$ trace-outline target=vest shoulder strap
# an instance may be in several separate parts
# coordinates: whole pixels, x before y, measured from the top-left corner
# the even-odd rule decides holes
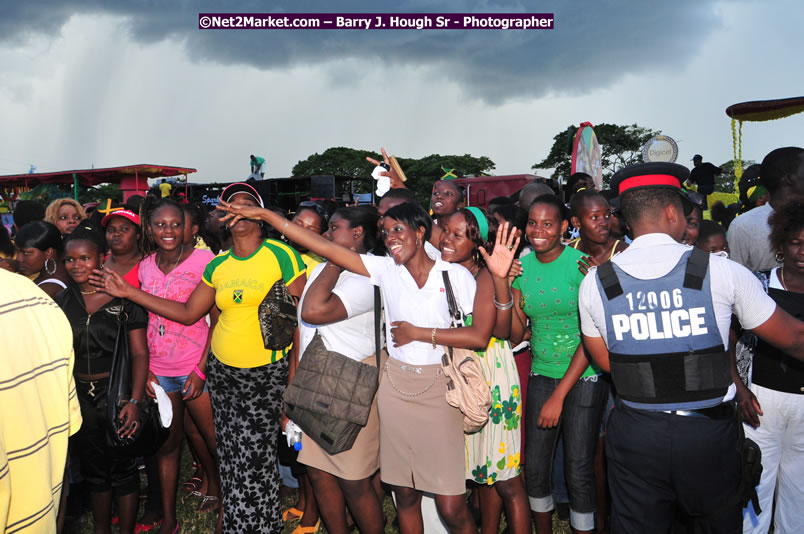
[[[696,247],[693,250],[687,263],[683,287],[698,290],[702,289],[704,280],[709,264],[710,254]]]
[[[611,300],[623,294],[623,290],[613,266],[611,260],[609,260],[597,267],[597,272],[605,293],[608,300]]]

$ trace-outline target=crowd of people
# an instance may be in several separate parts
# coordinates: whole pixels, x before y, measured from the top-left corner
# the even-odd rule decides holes
[[[392,520],[400,532],[498,533],[503,518],[510,534],[552,533],[554,512],[565,507],[572,532],[797,532],[804,522],[804,363],[804,148],[787,147],[772,151],[764,159],[744,198],[755,205],[724,226],[710,219],[706,196],[685,190],[691,171],[673,163],[644,163],[620,169],[603,192],[584,174],[569,176],[563,192],[534,182],[512,197],[493,198],[485,209],[465,205],[464,191],[449,179],[434,183],[428,211],[387,164],[382,172],[394,186],[375,205],[331,207],[306,200],[290,214],[267,203],[249,182],[225,187],[213,210],[159,193],[89,213],[77,202],[62,198],[45,207],[31,201],[17,202],[13,238],[0,228],[0,521],[7,532],[64,532],[67,488],[82,481],[88,486],[94,531],[180,533],[176,498],[183,490],[195,498],[197,513],[217,514],[216,533],[281,532],[287,522],[297,522],[293,533],[381,533]],[[300,451],[291,448],[294,423],[286,415],[282,397],[306,353],[325,349],[366,366],[379,366],[380,383],[367,420],[349,450],[331,455],[319,438],[302,433]],[[464,433],[464,414],[445,399],[455,385],[444,371],[447,348],[470,349],[492,397],[487,422],[476,432]],[[123,440],[138,436],[152,401],[173,416],[153,454],[138,458],[113,445],[109,429]],[[106,404],[121,343],[128,348],[127,398],[115,411]],[[296,328],[281,333],[272,328],[283,302],[295,303]],[[179,480],[179,459],[185,441],[194,461],[191,479]],[[295,478],[299,488],[295,505],[282,509],[282,484]],[[138,518],[139,464],[144,466],[148,483],[146,506]],[[750,470],[749,446],[761,452],[762,474]],[[385,497],[392,497],[397,519],[385,517]],[[380,340],[374,338],[377,317],[384,322]],[[453,297],[460,320],[449,307]]]

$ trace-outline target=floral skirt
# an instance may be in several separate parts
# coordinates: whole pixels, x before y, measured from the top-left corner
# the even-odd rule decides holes
[[[521,421],[522,403],[519,378],[512,350],[508,341],[492,338],[485,352],[477,352],[479,362],[491,390],[493,400],[488,424],[476,433],[466,435],[465,443],[466,459],[466,478],[480,484],[493,484],[498,481],[512,479],[520,474],[521,433],[520,429]]]
[[[223,533],[274,534],[282,532],[281,506],[279,492],[279,476],[277,464],[277,439],[280,433],[279,422],[282,409],[282,395],[287,384],[289,358],[284,358],[274,363],[252,368],[238,368],[226,365],[210,354],[207,367],[208,383],[218,449],[224,513]]]

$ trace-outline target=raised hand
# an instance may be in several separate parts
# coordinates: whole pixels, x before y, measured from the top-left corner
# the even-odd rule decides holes
[[[498,229],[492,255],[488,254],[484,247],[480,247],[479,250],[484,259],[491,274],[499,278],[504,278],[508,277],[515,258],[515,254],[521,239],[517,235],[517,227],[510,225],[506,220]]]
[[[120,274],[110,269],[95,269],[89,278],[90,283],[102,291],[114,297],[123,298],[128,298],[129,292],[132,287]]]
[[[268,210],[256,206],[228,203],[220,199],[216,209],[226,212],[224,216],[220,218],[220,222],[225,222],[230,228],[242,219],[259,219],[261,214]]]
[[[383,163],[388,170],[378,173],[382,176],[386,176],[390,178],[391,188],[403,188],[405,187],[401,178],[395,171],[388,156],[384,147],[381,147],[381,151],[383,158]],[[366,160],[376,166],[381,165],[381,162],[373,158],[367,157]]]

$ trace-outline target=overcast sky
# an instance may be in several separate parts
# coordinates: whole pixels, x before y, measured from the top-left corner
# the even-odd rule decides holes
[[[581,121],[638,124],[676,138],[683,165],[697,152],[718,165],[732,158],[732,141],[726,107],[737,102],[804,95],[804,71],[801,59],[804,4],[799,0],[772,2],[655,2],[609,1],[478,2],[397,0],[393,12],[554,12],[556,29],[533,31],[276,31],[198,30],[198,12],[378,12],[380,2],[248,2],[133,1],[5,0],[0,3],[0,175],[27,171],[33,163],[39,172],[145,163],[195,167],[193,181],[234,180],[248,175],[248,154],[262,155],[268,160],[268,176],[288,176],[295,162],[335,145],[377,151],[384,144],[392,154],[418,158],[432,153],[486,155],[496,163],[496,174],[525,173],[547,155],[555,133]],[[774,147],[803,144],[804,114],[777,121],[743,124],[743,158],[759,160]]]

